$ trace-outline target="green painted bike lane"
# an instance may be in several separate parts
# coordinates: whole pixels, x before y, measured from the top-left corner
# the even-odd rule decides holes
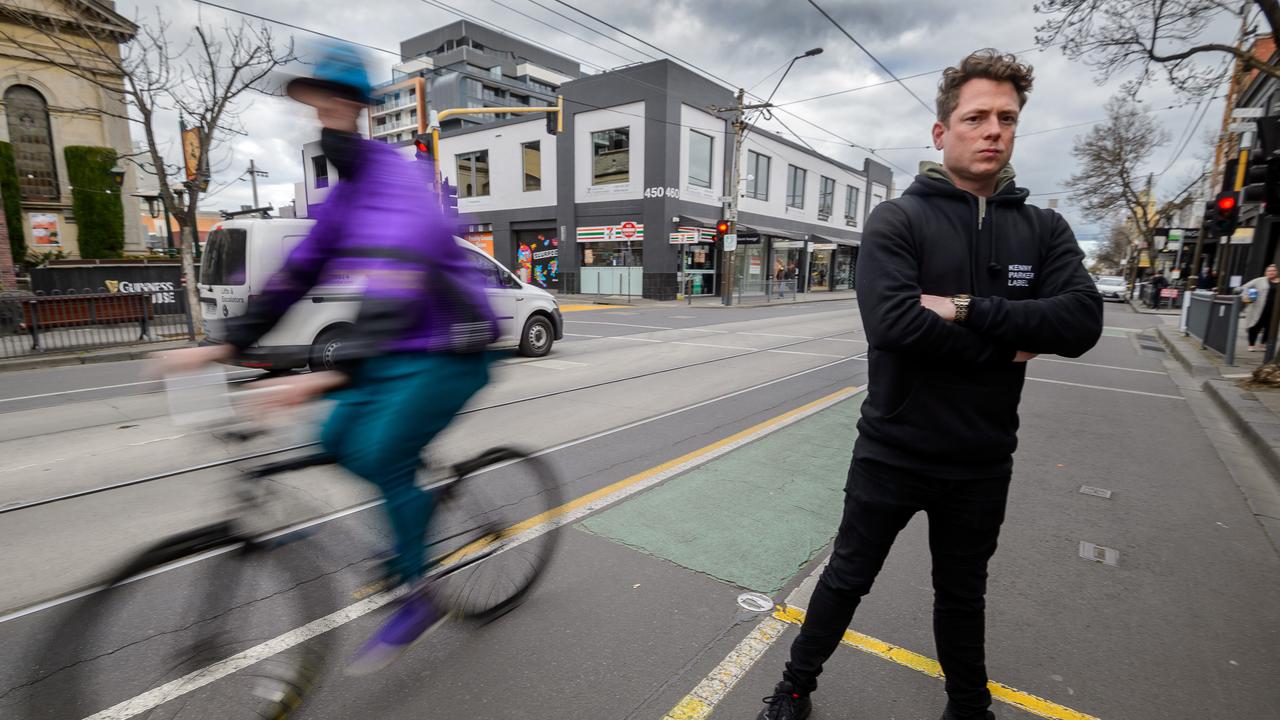
[[[737,586],[773,595],[784,586],[835,536],[843,506],[843,492],[864,393],[860,393],[576,524],[576,528]]]

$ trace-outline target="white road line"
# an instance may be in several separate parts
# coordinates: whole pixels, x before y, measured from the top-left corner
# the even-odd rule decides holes
[[[126,720],[148,711],[315,637],[360,618],[389,603],[399,595],[395,592],[388,592],[365,599],[250,648],[90,716],[84,720]],[[704,464],[824,410],[855,395],[862,388],[857,388],[810,407],[789,417],[619,489],[520,533],[507,549],[511,548],[575,521],[680,474]],[[782,634],[781,626],[772,639]]]
[[[566,319],[564,323],[589,324],[606,325],[610,326],[631,327],[644,329],[663,330],[673,330],[678,328],[659,326],[654,326],[615,322],[599,321],[591,321],[572,319]]]
[[[860,356],[852,356],[803,370],[673,410],[559,444],[531,453],[530,457],[540,457],[662,420],[773,385],[816,372],[853,360],[865,360]],[[263,536],[260,540],[271,540],[297,531],[324,524],[382,505],[383,501],[379,499],[370,501],[304,522],[286,527]],[[34,614],[101,591],[105,586],[98,586],[55,598],[0,616],[0,624]],[[130,579],[125,583],[130,583],[192,564],[237,549],[229,547],[190,557]],[[501,466],[494,466],[476,473],[481,474],[497,469]]]
[[[674,328],[673,330],[692,332],[698,332],[716,334],[745,334],[743,333],[731,333],[731,331],[721,330],[716,330],[697,328]]]
[[[768,333],[740,332],[735,334],[749,336],[772,337],[782,338],[801,339],[815,339],[815,336],[808,336]]]
[[[713,344],[682,341],[660,341],[668,344],[701,347],[732,350],[753,351],[767,350],[763,348],[756,348],[740,346],[717,345]]]
[[[1032,362],[1048,362],[1115,370],[1158,375],[1163,376],[1168,374],[1163,371],[1159,371],[1108,365],[1102,364],[1074,361],[1052,358],[1038,357]]]
[[[1131,394],[1182,401],[1186,399],[1180,396],[1110,387],[1085,384],[1039,378],[1027,377],[1026,379],[1030,381],[1062,385],[1083,388]]]
[[[0,403],[51,397],[100,390],[113,389],[151,384],[163,384],[163,379],[159,379],[85,388],[0,399]],[[207,377],[220,377],[248,373],[260,372],[256,370],[235,370],[224,373],[213,373],[191,376],[192,378]]]
[[[603,336],[597,335],[586,334],[574,333],[569,333],[565,332],[563,336],[570,337],[599,338]]]
[[[601,339],[621,340],[638,342],[659,343],[664,343],[668,341],[648,338],[642,338],[631,336],[605,336]]]
[[[854,339],[836,338],[821,338],[821,340],[826,341],[837,342],[856,343],[869,344],[864,340]]]
[[[818,357],[837,358],[845,356],[823,353],[816,353],[799,351],[777,350],[769,350],[766,352],[795,355]]]
[[[716,706],[783,634],[788,624],[772,616],[772,610],[744,639],[661,720],[703,720],[711,715]],[[802,583],[790,592],[784,602],[785,606],[798,606],[806,603],[818,578],[827,563],[825,559]]]

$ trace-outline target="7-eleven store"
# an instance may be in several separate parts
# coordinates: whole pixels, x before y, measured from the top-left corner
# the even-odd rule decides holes
[[[644,224],[625,221],[615,225],[578,227],[576,233],[580,271],[579,292],[586,294],[619,295],[641,295],[644,281]],[[681,226],[669,234],[667,252],[676,257],[678,295],[713,295],[717,293],[720,281],[717,274],[719,252],[715,242],[715,230],[710,228]]]

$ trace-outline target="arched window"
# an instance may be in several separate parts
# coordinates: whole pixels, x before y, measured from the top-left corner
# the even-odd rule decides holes
[[[14,85],[5,92],[4,97],[10,141],[13,147],[21,197],[25,200],[44,201],[58,201],[59,195],[53,143],[47,104],[43,96],[36,89],[22,85]]]

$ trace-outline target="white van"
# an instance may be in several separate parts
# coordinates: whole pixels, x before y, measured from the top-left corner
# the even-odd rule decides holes
[[[204,247],[198,286],[206,343],[222,342],[224,319],[242,315],[294,248],[311,230],[314,220],[282,219],[235,219],[222,222],[211,231]],[[324,280],[286,313],[277,325],[235,362],[242,366],[275,370],[332,368],[335,351],[353,327],[361,298],[359,288],[348,278],[335,277]],[[507,269],[474,246],[459,238],[455,238],[485,279],[489,300],[498,318],[500,337],[494,347],[517,347],[523,356],[538,357],[548,354],[555,340],[563,338],[563,321],[556,299],[544,290],[522,282]]]

